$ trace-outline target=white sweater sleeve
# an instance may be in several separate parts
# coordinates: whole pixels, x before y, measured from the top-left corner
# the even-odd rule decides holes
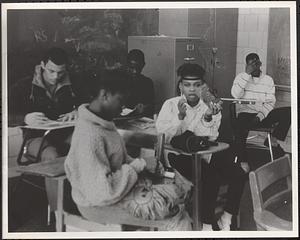
[[[167,100],[163,105],[161,109],[157,118],[156,124],[156,128],[159,134],[160,133],[164,133],[165,135],[166,142],[170,143],[171,138],[175,136],[183,133],[184,129],[186,129],[185,122],[181,120],[179,120],[178,115],[178,110],[176,105],[172,102]]]
[[[231,91],[231,95],[235,98],[242,98],[244,96],[244,92],[245,88],[246,87],[251,76],[252,75],[250,75],[246,73],[240,73],[235,77]]]
[[[72,188],[76,188],[77,195],[73,196],[76,203],[85,205],[100,206],[113,204],[121,200],[133,187],[137,180],[137,171],[129,164],[123,164],[119,170],[111,170],[110,163],[102,137],[91,137],[81,137],[81,140],[72,142],[73,146],[71,148],[65,163],[65,168],[67,176],[72,184]]]
[[[266,85],[266,91],[265,102],[266,100],[265,106],[268,110],[268,112],[272,110],[275,106],[276,101],[275,92],[275,87],[273,79],[269,76],[268,77],[268,83]]]
[[[218,114],[212,116],[212,120],[210,122],[206,122],[203,117],[202,119],[201,117],[201,121],[204,127],[208,129],[209,133],[209,135],[208,135],[210,140],[213,141],[217,139],[219,134],[219,129],[221,122],[222,116],[220,111]],[[200,126],[200,125],[201,124],[197,125]]]

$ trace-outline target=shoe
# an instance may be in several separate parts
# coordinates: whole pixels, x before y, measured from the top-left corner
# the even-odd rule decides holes
[[[213,231],[213,226],[211,224],[207,224],[203,223],[202,231]]]
[[[230,228],[231,223],[227,223],[222,221],[222,218],[220,218],[217,222],[218,228],[219,226],[220,231],[228,231],[232,230]]]

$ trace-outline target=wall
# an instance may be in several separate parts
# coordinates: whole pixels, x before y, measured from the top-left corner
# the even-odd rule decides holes
[[[159,34],[169,36],[185,37],[188,36],[188,9],[160,9],[159,12]]]
[[[275,83],[279,85],[290,85],[291,78],[290,69],[290,21],[289,8],[271,8],[270,11],[269,18],[270,20],[268,32],[269,36],[268,41],[268,50],[267,73],[273,77]]]
[[[244,8],[239,9],[238,23],[237,46],[237,59],[236,72],[237,74],[245,70],[245,58],[248,53],[255,52],[259,55],[262,62],[262,69],[263,73],[266,73],[267,59],[267,50],[268,36],[269,14],[269,9],[265,8],[258,8],[254,9]]]

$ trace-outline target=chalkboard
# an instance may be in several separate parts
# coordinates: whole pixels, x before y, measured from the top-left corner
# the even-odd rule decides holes
[[[269,33],[268,40],[267,63],[267,74],[271,76],[274,80],[275,84],[280,85],[290,85],[291,81],[290,56],[290,17],[289,8],[271,8],[269,14]]]
[[[64,48],[68,53],[70,57],[70,71],[76,73],[86,71],[95,71],[102,67],[113,68],[119,64],[123,64],[127,53],[127,39],[129,35],[158,35],[158,9],[46,9],[24,10],[8,10],[7,14],[8,70],[8,86],[10,86],[19,79],[32,74],[35,65],[40,63],[43,52],[50,47],[55,46]]]

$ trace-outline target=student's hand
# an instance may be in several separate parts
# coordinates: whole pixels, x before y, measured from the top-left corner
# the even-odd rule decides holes
[[[261,64],[260,60],[255,60],[257,61],[254,61],[246,65],[246,70],[245,70],[247,74],[251,75],[253,72],[259,69]]]
[[[187,106],[187,101],[183,98],[181,98],[178,102],[178,111],[179,109],[178,117],[181,121],[182,120],[185,118],[186,114],[187,107],[186,104]]]
[[[66,122],[76,120],[78,115],[78,114],[77,110],[74,110],[74,111],[64,114],[60,115],[58,119],[58,121]]]
[[[33,113],[28,113],[25,117],[24,122],[28,125],[39,125],[45,123],[49,120],[45,115],[44,113],[40,112],[31,112]]]
[[[146,161],[146,165],[145,169],[152,173],[156,173],[154,172],[156,171],[158,162],[156,158],[154,157],[144,157],[142,158]]]
[[[210,117],[213,115],[215,115],[219,113],[222,109],[222,105],[221,107],[222,101],[221,101],[217,103],[210,102],[209,106],[205,113],[205,116],[209,118]]]
[[[251,74],[255,69],[255,64],[253,63],[248,64],[246,65],[246,69],[245,70],[247,74],[251,75]]]

